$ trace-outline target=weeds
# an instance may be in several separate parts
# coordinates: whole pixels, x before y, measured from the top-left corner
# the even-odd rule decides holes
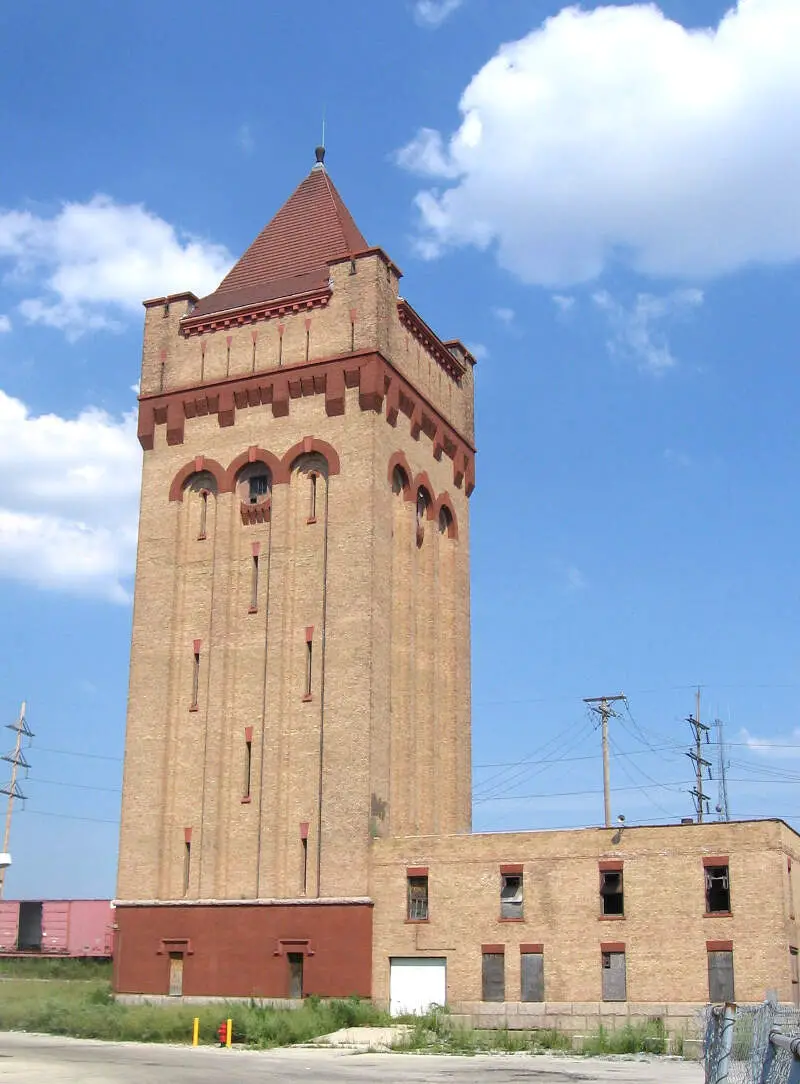
[[[57,979],[74,981],[95,980],[111,981],[112,969],[111,961],[105,960],[64,958],[30,957],[0,958],[0,977],[6,977],[36,979]]]
[[[584,1055],[641,1053],[665,1054],[667,1047],[667,1035],[663,1020],[659,1017],[654,1017],[641,1024],[627,1024],[620,1029],[608,1030],[601,1025],[596,1032],[584,1040],[582,1051]]]
[[[392,1048],[397,1051],[423,1051],[468,1055],[493,1051],[538,1053],[547,1050],[570,1050],[571,1042],[569,1037],[553,1029],[530,1030],[488,1029],[476,1029],[454,1022],[444,1007],[435,1007],[424,1016],[404,1018],[411,1027],[407,1035],[395,1042]]]

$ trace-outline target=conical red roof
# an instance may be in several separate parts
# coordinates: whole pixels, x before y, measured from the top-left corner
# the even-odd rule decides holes
[[[216,291],[199,301],[192,314],[196,316],[226,311],[274,299],[294,296],[323,287],[329,279],[328,266],[330,262],[367,249],[368,245],[324,168],[318,164],[310,173],[258,236],[222,281]]]

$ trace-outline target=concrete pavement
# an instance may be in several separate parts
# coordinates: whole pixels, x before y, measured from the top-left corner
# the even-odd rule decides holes
[[[586,1059],[571,1057],[516,1055],[482,1055],[470,1057],[404,1054],[361,1054],[339,1049],[290,1048],[261,1052],[124,1043],[109,1043],[16,1033],[0,1033],[0,1080],[6,1084],[171,1084],[269,1084],[309,1084],[423,1084],[440,1080],[452,1084],[471,1084],[488,1081],[492,1084],[580,1084],[628,1084],[701,1084],[703,1073],[700,1065],[671,1059]]]

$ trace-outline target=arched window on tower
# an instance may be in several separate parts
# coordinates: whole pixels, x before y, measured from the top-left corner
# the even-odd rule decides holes
[[[215,477],[209,471],[200,471],[190,476],[184,486],[184,502],[188,507],[192,524],[196,525],[197,531],[196,536],[199,541],[207,539],[208,527],[209,499],[217,496],[217,487]],[[185,500],[188,495],[189,500]]]
[[[293,463],[293,474],[294,478],[307,486],[307,497],[303,498],[302,489],[299,494],[301,510],[303,500],[307,500],[306,506],[306,523],[311,524],[316,523],[320,514],[325,515],[326,487],[328,472],[328,466],[324,457],[318,453],[310,453],[299,456]]]
[[[237,476],[236,485],[237,494],[243,502],[254,505],[260,504],[269,498],[271,491],[271,476],[268,468],[263,462],[254,462],[244,467]]]
[[[392,478],[392,490],[395,495],[400,495],[405,492],[409,485],[409,480],[403,468],[399,465],[394,467]]]
[[[432,500],[430,495],[424,487],[420,486],[417,493],[416,508],[416,532],[417,546],[421,547],[424,537],[424,526]]]
[[[451,535],[453,526],[453,517],[449,508],[444,504],[440,510],[438,518],[438,525],[440,534],[445,535]]]

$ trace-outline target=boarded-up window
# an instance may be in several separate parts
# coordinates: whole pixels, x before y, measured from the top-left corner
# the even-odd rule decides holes
[[[523,952],[520,957],[521,967],[521,1002],[541,1002],[545,1001],[544,986],[543,953],[539,952]]]
[[[429,916],[428,909],[428,876],[407,876],[407,897],[408,903],[407,918],[412,921],[420,921],[427,920]]]
[[[169,996],[178,997],[182,996],[183,992],[183,978],[184,958],[182,953],[174,952],[169,953],[169,985],[168,990]]]
[[[484,952],[482,956],[482,1001],[504,1002],[505,998],[505,983],[504,966],[505,958],[503,953],[493,952]]]
[[[602,956],[602,1000],[607,1001],[626,1001],[626,964],[625,953],[620,951],[603,951]]]
[[[623,881],[622,869],[610,871],[601,871],[600,876],[601,881],[600,890],[603,915],[623,916],[624,912]]]
[[[501,874],[501,890],[500,894],[501,906],[501,918],[523,918],[523,875],[519,874]]]
[[[709,866],[705,868],[706,913],[726,913],[731,911],[730,895],[729,868],[726,864],[718,866]]]
[[[713,1003],[734,1002],[734,994],[733,951],[723,950],[725,951],[708,951],[709,1000]]]

